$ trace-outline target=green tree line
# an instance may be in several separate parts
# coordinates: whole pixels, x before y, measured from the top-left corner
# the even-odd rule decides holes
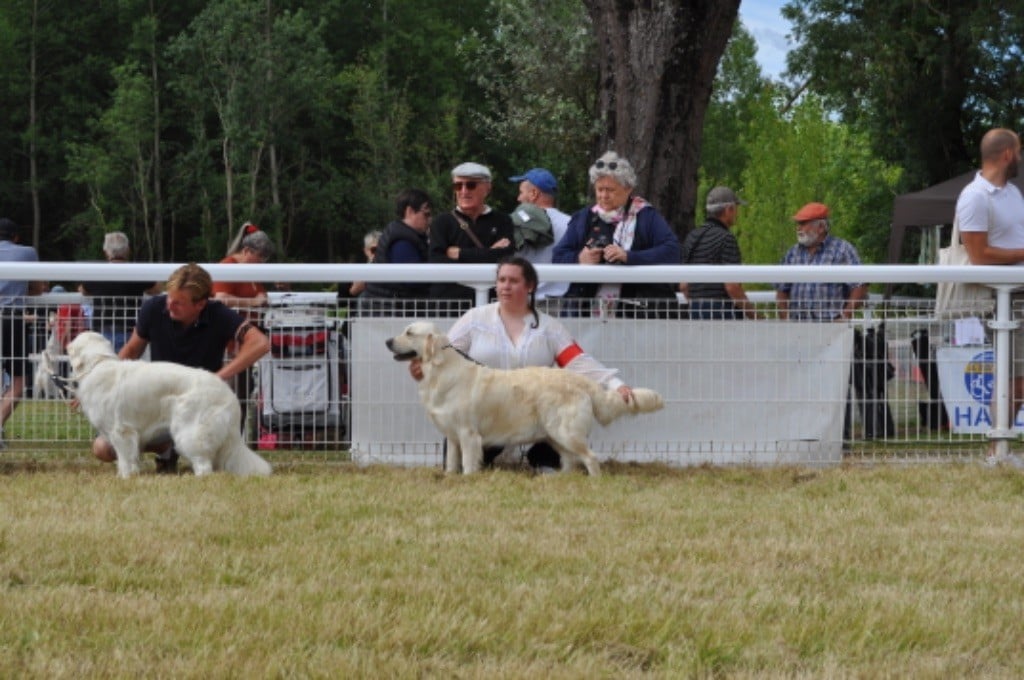
[[[442,208],[450,203],[448,170],[467,158],[491,165],[496,177],[493,205],[511,210],[517,188],[502,179],[535,165],[548,166],[562,180],[561,207],[572,212],[588,200],[586,168],[609,138],[609,93],[600,78],[604,48],[595,37],[594,17],[617,6],[593,0],[487,0],[466,4],[421,0],[173,0],[121,0],[88,4],[66,0],[0,0],[0,213],[31,227],[31,238],[44,260],[99,258],[102,233],[117,229],[130,235],[138,261],[218,260],[238,225],[251,219],[270,233],[287,261],[346,261],[359,258],[361,235],[389,219],[394,195],[405,186],[422,186]],[[748,201],[738,228],[746,262],[775,263],[792,241],[791,214],[808,200],[832,205],[836,232],[856,242],[866,261],[883,262],[893,197],[971,168],[980,132],[993,125],[1018,126],[1021,117],[1019,60],[1021,10],[1015,3],[791,0],[785,8],[797,40],[784,81],[767,80],[756,65],[754,40],[738,22],[719,65],[706,115],[699,122],[699,187],[689,205],[669,205],[675,229],[683,234],[702,216],[702,195],[714,184],[729,184]],[[655,199],[687,179],[671,173],[648,180]],[[652,168],[665,140],[653,139],[636,152]],[[698,113],[679,105],[656,115],[685,119]],[[628,42],[640,51],[646,38],[638,34]],[[627,2],[632,11],[644,12],[645,3]],[[688,3],[676,0],[668,4],[683,12]]]

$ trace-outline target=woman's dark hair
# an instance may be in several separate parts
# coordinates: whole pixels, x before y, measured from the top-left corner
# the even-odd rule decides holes
[[[502,266],[509,265],[519,267],[527,284],[532,284],[532,289],[530,293],[528,306],[534,318],[534,322],[530,328],[537,328],[539,325],[539,315],[535,307],[535,296],[537,288],[539,284],[539,276],[533,264],[528,260],[520,256],[510,256],[500,259],[497,266],[499,271]]]
[[[406,207],[411,207],[414,211],[418,212],[422,210],[423,206],[430,203],[429,195],[425,191],[415,188],[409,188],[402,191],[396,199],[396,211],[397,219],[402,220],[405,216]]]

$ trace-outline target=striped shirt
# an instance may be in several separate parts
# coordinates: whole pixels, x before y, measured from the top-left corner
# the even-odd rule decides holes
[[[683,264],[709,264],[713,265],[730,264],[741,264],[740,250],[735,237],[722,221],[710,217],[705,224],[688,234],[681,247]],[[687,294],[688,299],[701,299],[726,300],[730,299],[723,282],[719,283],[688,283]]]
[[[809,321],[830,321],[840,317],[847,301],[853,289],[860,287],[862,283],[806,283],[781,283],[775,285],[778,291],[789,294],[789,318],[793,320]],[[790,249],[782,260],[782,265],[860,265],[861,261],[855,248],[846,241],[828,234],[812,256],[808,247],[797,244]]]

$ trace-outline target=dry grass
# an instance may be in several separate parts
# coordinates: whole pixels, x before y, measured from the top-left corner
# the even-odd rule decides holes
[[[119,481],[109,466],[63,463],[9,464],[0,471],[0,677],[446,677],[466,678],[781,677],[1018,677],[1024,674],[1024,598],[1021,567],[1023,474],[958,465],[801,470],[695,469],[608,466],[596,481],[580,475],[535,477],[503,470],[469,478],[446,478],[436,470],[358,469],[344,465],[294,469],[265,480],[148,476]]]

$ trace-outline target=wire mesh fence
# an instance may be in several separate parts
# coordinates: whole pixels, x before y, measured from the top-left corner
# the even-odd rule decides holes
[[[541,309],[562,320],[586,349],[632,385],[655,387],[667,398],[664,411],[594,433],[593,449],[603,458],[689,464],[753,463],[922,462],[980,458],[991,426],[992,352],[984,322],[974,317],[939,321],[932,316],[931,300],[871,301],[852,321],[838,324],[782,321],[773,302],[758,302],[759,320],[691,319],[688,307],[671,301],[551,300]],[[262,311],[260,320],[271,339],[272,350],[255,368],[244,428],[249,443],[272,459],[325,462],[355,460],[410,465],[441,464],[441,437],[425,417],[408,373],[384,350],[383,339],[414,319],[429,318],[443,331],[470,305],[464,301],[349,301],[328,295],[286,300]],[[58,455],[87,458],[94,430],[47,382],[37,380],[39,363],[50,349],[60,373],[69,373],[62,348],[81,329],[99,329],[116,341],[132,324],[124,310],[137,309],[141,299],[105,299],[101,309],[116,310],[109,319],[95,314],[95,300],[72,295],[31,302],[23,311],[21,345],[25,350],[24,395],[2,430],[6,458]],[[0,339],[0,354],[19,344],[14,337]],[[6,390],[16,377],[8,369],[3,376]]]

